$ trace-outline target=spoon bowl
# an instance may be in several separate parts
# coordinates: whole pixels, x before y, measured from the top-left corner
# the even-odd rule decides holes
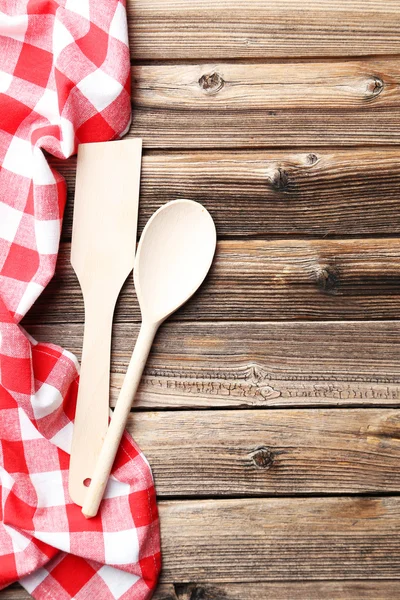
[[[188,300],[202,283],[212,263],[216,245],[216,230],[212,217],[202,205],[196,202],[182,199],[169,202],[156,211],[144,228],[137,251],[134,269],[134,282],[143,320],[159,324]]]

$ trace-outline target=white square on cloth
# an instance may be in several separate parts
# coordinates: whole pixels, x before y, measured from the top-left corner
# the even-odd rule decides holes
[[[16,136],[14,136],[7,150],[3,163],[3,168],[14,173],[30,178],[32,177],[32,168],[33,164],[32,149],[31,143]]]
[[[58,219],[52,220],[43,220],[35,219],[34,226],[35,230],[37,250],[41,254],[57,254],[60,234],[60,222]]]
[[[109,33],[110,35],[124,43],[125,45],[129,46],[128,36],[126,24],[127,19],[126,12],[125,8],[121,2],[119,2],[112,20]]]
[[[64,26],[56,17],[54,21],[52,41],[53,39],[53,49],[54,61],[56,62],[59,56],[64,49],[65,48],[74,42],[74,38],[65,26]]]
[[[33,170],[32,175],[33,180],[36,185],[50,185],[55,183],[55,179],[51,169],[40,147],[34,147],[33,152],[33,161],[31,161],[33,166]]]
[[[7,525],[3,525],[7,532],[10,536],[12,541],[13,549],[14,553],[22,552],[28,547],[31,542],[30,537],[24,535],[12,527]]]
[[[96,110],[100,112],[110,105],[111,103],[122,90],[123,86],[117,81],[105,73],[99,68],[81,80],[77,86],[87,99],[92,103]]]
[[[138,581],[139,577],[133,574],[127,573],[106,565],[101,567],[97,574],[101,577],[108,587],[116,600],[117,600],[132,586]]]
[[[13,78],[12,75],[3,71],[0,71],[0,93],[5,93],[9,87],[11,83]]]
[[[46,88],[43,93],[39,100],[34,107],[34,111],[39,114],[45,117],[52,123],[58,124],[60,117],[59,112],[58,101],[58,97],[57,92],[52,89]]]
[[[35,282],[29,282],[16,310],[17,314],[24,315],[32,305],[35,300],[39,297],[44,288],[43,286]]]
[[[0,12],[0,28],[2,35],[22,42],[25,40],[25,36],[28,26],[28,14],[14,15],[9,15],[4,12]]]
[[[20,422],[21,438],[25,441],[37,439],[41,439],[43,437],[36,428],[28,417],[25,412],[22,408],[18,408],[19,422]]]
[[[51,546],[59,549],[65,552],[70,552],[70,534],[67,532],[49,532],[35,531],[35,537]]]
[[[65,7],[66,9],[76,13],[84,17],[90,21],[90,15],[89,0],[67,0]]]
[[[42,583],[49,573],[45,568],[41,568],[26,576],[19,581],[27,591],[30,594]]]
[[[51,438],[51,442],[64,451],[70,454],[71,450],[73,431],[73,424],[70,422],[61,429]]]
[[[62,475],[61,471],[44,471],[46,472],[32,473],[30,475],[30,479],[35,489],[37,496],[37,508],[60,506],[65,505],[65,499],[63,487]]]
[[[105,552],[105,562],[112,565],[135,564],[139,559],[139,545],[136,531],[134,528],[129,530],[114,532],[103,532]]]
[[[46,383],[43,383],[36,393],[31,398],[31,402],[35,417],[37,419],[41,418],[55,411],[61,404],[63,400],[62,396],[58,389]]]
[[[23,212],[19,211],[5,203],[0,201],[0,237],[5,240],[11,242],[15,239],[19,224],[23,215]]]

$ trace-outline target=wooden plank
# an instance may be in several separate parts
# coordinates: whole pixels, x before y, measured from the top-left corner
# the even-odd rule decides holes
[[[181,581],[216,583],[223,582],[242,583],[259,581],[368,580],[388,580],[400,578],[400,548],[398,542],[400,531],[400,501],[399,497],[363,498],[344,498],[289,498],[233,500],[200,500],[159,503],[163,553],[163,576],[166,583]]]
[[[398,321],[376,322],[248,322],[230,323],[168,322],[163,325],[156,337],[135,403],[135,408],[145,409],[184,408],[221,408],[323,406],[400,406],[400,325]],[[136,324],[116,324],[114,328],[111,371],[111,400],[114,405],[123,380],[138,331]],[[37,325],[28,327],[36,339],[62,345],[80,357],[83,328],[82,324]]]
[[[240,3],[236,0],[192,0],[188,3],[177,0],[157,0],[150,3],[145,0],[128,0],[128,21],[132,55],[134,59],[150,59],[155,60],[174,59],[257,58],[275,57],[324,56],[351,56],[358,55],[400,53],[400,41],[397,33],[399,26],[399,6],[397,0],[382,2],[378,0],[365,0],[350,3],[346,0],[320,0],[311,4],[305,0],[250,0]]]
[[[14,584],[0,591],[0,600],[26,600],[33,597],[27,592],[17,583]]]
[[[400,411],[353,409],[302,410],[206,411],[140,413],[130,416],[128,428],[152,465],[158,496],[198,497],[207,496],[330,494],[400,492],[400,474],[398,468],[400,457]]]
[[[129,135],[144,138],[144,148],[223,148],[280,146],[284,147],[309,146],[316,148],[330,145],[351,146],[397,145],[400,134],[400,63],[399,59],[341,62],[271,63],[244,64],[230,63],[155,65],[135,65],[132,73],[133,120]]]
[[[323,240],[282,240],[278,241],[246,240],[219,241],[213,267],[205,282],[193,298],[174,314],[173,320],[286,320],[307,319],[311,320],[330,319],[396,319],[400,312],[400,238],[380,239]],[[45,310],[47,323],[62,323],[83,322],[84,314],[82,298],[78,283],[69,262],[70,246],[66,243],[60,247],[57,274],[28,315],[26,322],[42,322]],[[116,322],[139,321],[139,311],[130,276],[122,291],[116,310]]]
[[[266,599],[277,600],[319,600],[323,598],[339,600],[395,600],[400,597],[399,586],[399,581],[337,581],[291,582],[221,583],[201,584],[181,582],[175,583],[160,583],[152,600],[262,600]],[[0,598],[3,599],[0,592]]]
[[[324,150],[316,152],[236,151],[149,153],[143,157],[139,219],[140,233],[151,214],[161,205],[172,199],[185,197],[201,202],[212,212],[220,237],[275,236],[321,236],[328,237],[376,235],[388,236],[400,234],[400,149],[385,148],[378,150]],[[72,213],[75,182],[76,162],[74,158],[67,161],[52,159],[52,164],[66,179],[68,186],[68,200],[63,229],[63,239],[69,240],[71,236]]]
[[[275,600],[320,600],[324,597],[339,600],[393,600],[399,598],[399,580],[385,581],[336,581],[290,582],[224,583],[201,584],[181,582],[171,583],[165,583],[161,581],[152,600],[236,600],[240,599],[253,600],[260,600],[260,598],[271,598]],[[26,600],[32,597],[18,584],[0,591],[0,600]]]
[[[159,503],[163,553],[163,572],[165,581],[224,582],[280,581],[347,579],[398,579],[400,575],[400,499],[395,497],[367,498],[344,498],[331,498],[216,500],[164,502]]]

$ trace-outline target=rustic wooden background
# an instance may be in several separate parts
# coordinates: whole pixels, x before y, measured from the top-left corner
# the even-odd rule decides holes
[[[215,219],[220,237],[215,265],[201,291],[160,330],[128,427],[149,458],[155,475],[161,517],[164,569],[156,600],[249,600],[400,599],[400,292],[400,0],[189,0],[130,0],[129,25],[132,54],[133,124],[129,135],[145,139],[139,230],[159,204],[183,196],[203,202]],[[36,338],[58,343],[79,355],[82,342],[83,303],[77,282],[68,261],[76,159],[54,163],[68,180],[69,198],[57,275],[24,323]],[[117,305],[112,365],[112,401],[118,393],[138,329],[138,307],[130,278]],[[16,586],[0,593],[1,600],[26,600],[27,594]]]

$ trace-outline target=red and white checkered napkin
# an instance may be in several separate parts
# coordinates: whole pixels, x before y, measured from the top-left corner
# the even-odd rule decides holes
[[[55,267],[66,192],[63,179],[48,166],[43,150],[60,158],[73,155],[79,142],[100,141],[117,137],[125,131],[130,122],[129,71],[126,14],[123,2],[116,0],[0,0],[0,200],[0,589],[18,579],[35,598],[74,599],[144,599],[150,597],[160,570],[159,526],[152,476],[146,459],[129,436],[125,435],[100,513],[96,518],[87,521],[70,499],[67,486],[69,455],[77,390],[77,362],[71,354],[52,344],[38,343],[28,337],[18,323],[52,277]]]

